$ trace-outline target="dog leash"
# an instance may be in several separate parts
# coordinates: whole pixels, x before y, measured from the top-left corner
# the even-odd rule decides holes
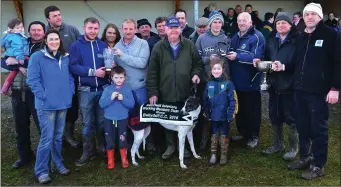
[[[194,83],[190,91],[190,93],[193,89],[194,90],[194,94],[193,97],[196,97],[197,93],[197,83]]]

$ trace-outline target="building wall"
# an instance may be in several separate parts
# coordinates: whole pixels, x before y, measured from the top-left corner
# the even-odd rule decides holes
[[[277,8],[281,8],[285,9],[283,10],[292,14],[298,11],[302,11],[304,7],[304,2],[299,0],[289,1],[277,1],[273,0],[263,1],[257,1],[253,0],[245,1],[232,1],[228,0],[222,1],[203,1],[199,0],[199,17],[201,17],[204,13],[204,8],[208,6],[208,4],[212,2],[217,4],[218,9],[223,11],[226,13],[228,8],[234,8],[238,4],[242,6],[243,10],[246,4],[250,4],[253,6],[253,10],[257,10],[259,12],[260,18],[260,19],[264,20],[264,14],[267,12],[275,12]],[[182,1],[181,8],[187,11],[188,16],[187,21],[189,25],[193,25],[194,21],[193,10],[193,1]]]

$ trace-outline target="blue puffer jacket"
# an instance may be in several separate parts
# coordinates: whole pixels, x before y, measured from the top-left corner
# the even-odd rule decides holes
[[[56,55],[54,58],[45,48],[40,51],[38,51],[31,55],[27,71],[27,83],[30,87],[35,96],[35,108],[38,110],[61,110],[66,109],[71,107],[72,97],[75,91],[74,86],[74,80],[69,70],[69,57],[67,53],[65,56]]]
[[[204,107],[203,107],[206,118],[215,121],[232,121],[237,113],[238,111],[238,104],[236,92],[233,84],[231,81],[225,80],[221,77],[219,78],[214,78],[207,83],[203,96]]]
[[[5,54],[5,56],[11,56],[16,57],[17,60],[24,60],[25,58],[25,56],[29,56],[29,46],[28,41],[26,36],[20,33],[8,33],[2,38],[1,43],[1,47],[2,47],[6,49]]]
[[[96,77],[95,74],[96,69],[103,67],[105,67],[103,53],[104,49],[108,47],[106,43],[102,41],[98,38],[94,41],[85,40],[84,35],[82,35],[69,47],[70,59],[70,69],[72,73],[77,77],[79,82],[79,86],[89,87],[89,91],[98,91],[103,90],[105,86],[109,85],[109,78],[104,78]]]
[[[253,59],[256,58],[262,59],[265,49],[265,41],[264,37],[261,32],[260,32],[252,27],[247,31],[248,32],[241,37],[239,31],[232,39],[231,46],[231,50],[237,53],[237,56],[235,60],[229,63],[230,65],[230,73],[231,79],[235,86],[237,91],[256,91],[260,90],[260,81],[262,73],[257,70],[253,65]]]

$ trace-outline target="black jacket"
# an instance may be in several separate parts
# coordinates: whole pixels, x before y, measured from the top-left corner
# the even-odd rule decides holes
[[[189,37],[195,30],[195,29],[187,25],[186,25],[182,32],[182,36],[183,36],[188,39],[189,39]]]
[[[329,19],[327,20],[323,23],[326,23],[324,24],[332,28],[337,27],[338,23],[336,19],[331,20]]]
[[[231,38],[239,31],[237,23],[237,19],[238,18],[234,17],[231,19],[227,16],[225,16],[224,20],[224,24],[222,29],[223,29],[226,35]]]
[[[297,39],[294,63],[285,67],[285,71],[295,71],[294,80],[294,89],[297,90],[312,94],[321,94],[325,95],[333,88],[340,91],[341,79],[341,60],[340,56],[341,52],[341,36],[336,32],[324,24],[321,20],[313,33],[309,34],[305,32],[299,35]]]
[[[158,35],[154,35],[156,36],[151,36],[150,39],[149,37],[147,41],[149,46],[150,52],[150,54],[155,44],[161,40],[161,37]]]
[[[286,65],[292,63],[294,55],[296,48],[296,39],[298,35],[296,28],[292,26],[292,28],[288,35],[281,45],[280,39],[276,37],[277,30],[271,33],[268,39],[264,57],[264,60],[271,61],[280,61],[281,63]],[[271,87],[270,91],[273,91],[277,93],[292,93],[293,91],[292,85],[293,79],[293,72],[286,71],[282,72],[272,72],[268,74],[268,82],[270,83]]]

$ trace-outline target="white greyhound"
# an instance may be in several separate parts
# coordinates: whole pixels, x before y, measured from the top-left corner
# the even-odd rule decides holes
[[[195,97],[190,96],[186,101],[181,111],[182,113],[187,114],[191,116],[194,122],[190,125],[175,125],[170,122],[162,122],[159,124],[167,129],[179,132],[178,133],[179,143],[179,153],[180,167],[187,170],[187,166],[184,163],[184,149],[186,137],[187,136],[193,156],[197,159],[201,159],[201,157],[196,153],[193,140],[193,136],[192,131],[197,123],[196,120],[197,120],[201,110],[200,99]],[[138,158],[143,159],[144,157],[140,155],[138,150],[141,143],[144,142],[143,147],[145,149],[145,141],[146,137],[150,134],[150,125],[146,128],[138,131],[133,131],[134,137],[134,141],[133,145],[131,149],[131,154],[132,162],[135,166],[139,166],[135,159],[135,154],[137,154]]]

